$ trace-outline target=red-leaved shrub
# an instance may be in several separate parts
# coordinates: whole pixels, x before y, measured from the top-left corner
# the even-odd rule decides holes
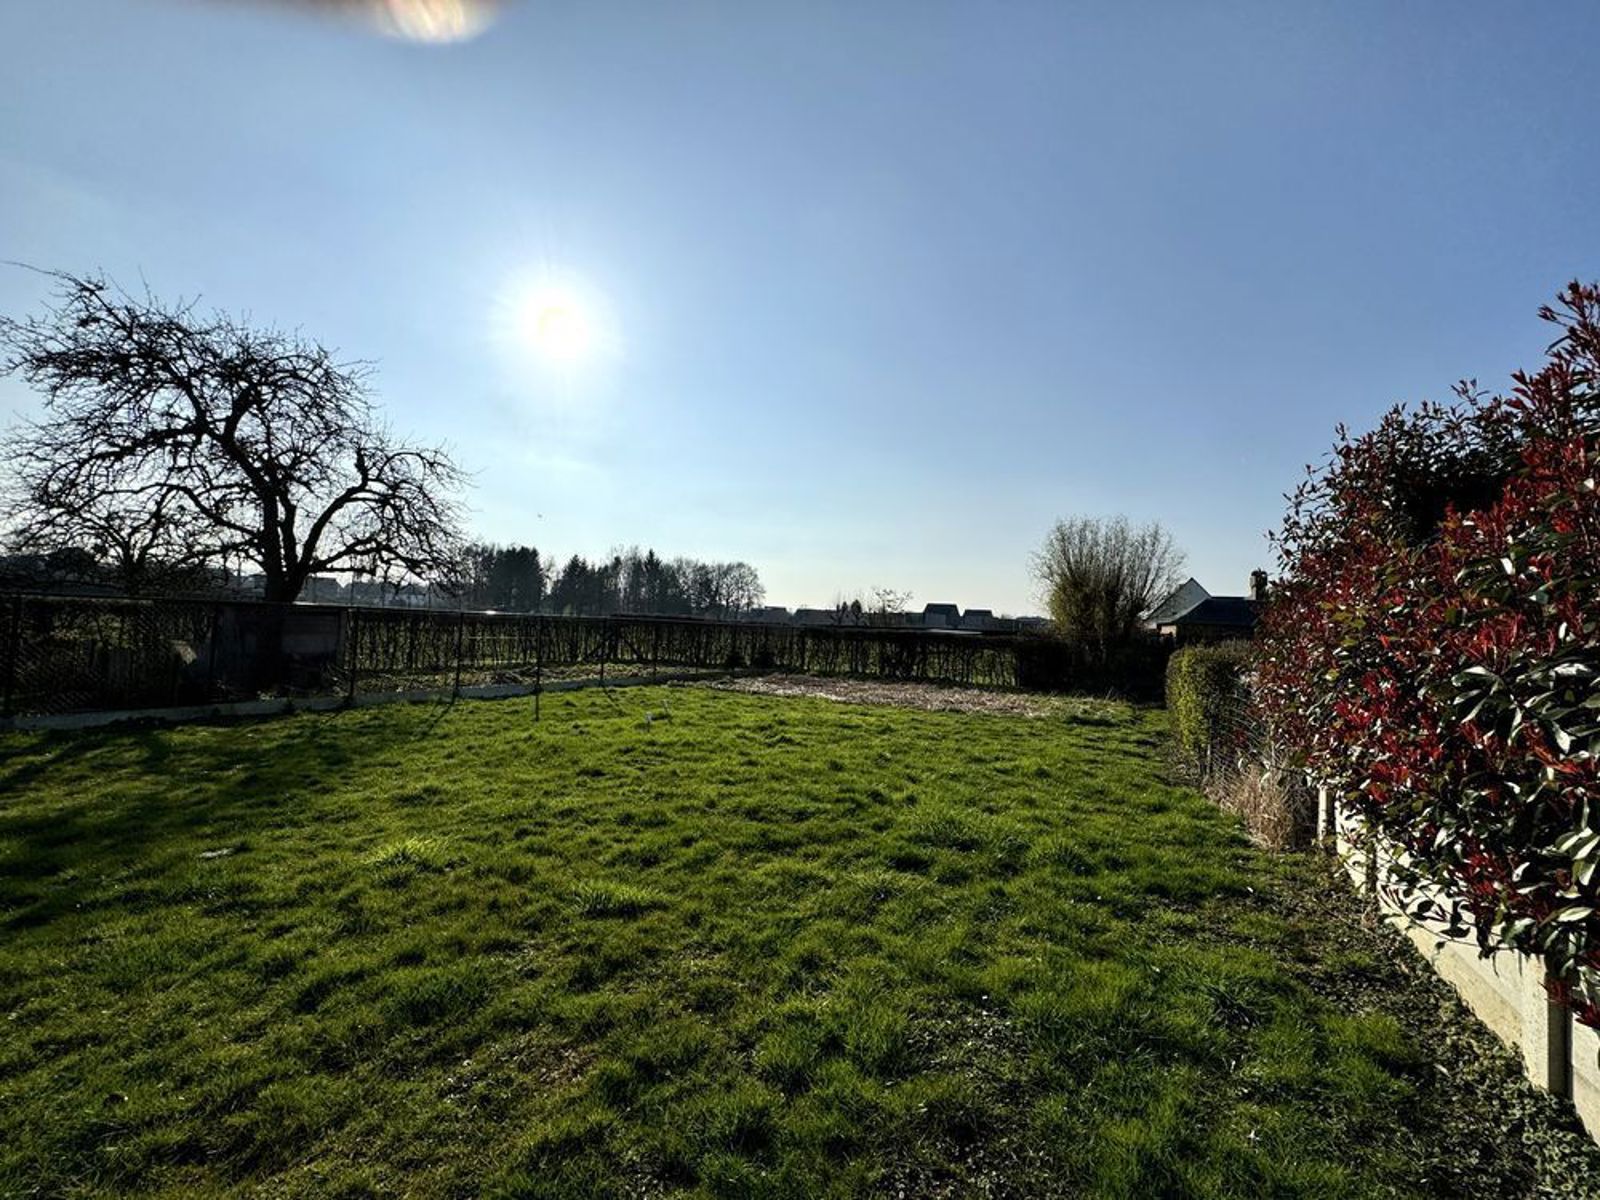
[[[1264,616],[1257,692],[1278,738],[1303,753],[1306,765],[1398,853],[1389,881],[1418,917],[1441,920],[1461,936],[1471,931],[1485,951],[1507,945],[1544,957],[1581,1020],[1600,1025],[1600,684],[1600,286],[1573,284],[1541,316],[1559,332],[1542,370],[1515,376],[1510,396],[1491,396],[1463,383],[1455,405],[1391,410],[1373,431],[1354,438],[1341,429],[1333,455],[1294,493],[1278,542],[1283,577]],[[1421,884],[1443,892],[1453,903],[1431,901]]]

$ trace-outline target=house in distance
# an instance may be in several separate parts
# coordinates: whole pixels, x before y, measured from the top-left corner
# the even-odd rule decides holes
[[[1267,595],[1268,577],[1266,571],[1257,569],[1251,573],[1249,594],[1244,596],[1213,596],[1192,576],[1149,611],[1143,622],[1144,626],[1157,634],[1183,643],[1251,638]]]

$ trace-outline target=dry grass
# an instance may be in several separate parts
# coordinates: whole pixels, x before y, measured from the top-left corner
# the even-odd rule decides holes
[[[1314,835],[1315,799],[1305,783],[1290,773],[1266,767],[1252,769],[1220,776],[1207,784],[1206,791],[1220,807],[1241,817],[1252,839],[1263,847],[1276,850],[1299,849],[1309,844]]]
[[[817,698],[845,703],[884,705],[927,711],[979,713],[1037,718],[1060,717],[1093,723],[1120,721],[1128,710],[1124,703],[1079,697],[1056,697],[984,688],[886,680],[773,674],[718,682],[715,686],[721,689],[757,695]]]

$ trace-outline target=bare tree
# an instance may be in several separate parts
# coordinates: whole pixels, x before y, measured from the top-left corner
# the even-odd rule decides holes
[[[15,469],[0,483],[0,510],[9,514],[10,528],[5,532],[8,548],[20,554],[48,558],[63,556],[89,564],[91,578],[115,581],[127,595],[136,596],[153,590],[196,589],[206,585],[208,572],[191,513],[174,494],[152,493],[143,504],[131,505],[126,496],[107,491],[78,497],[56,495],[39,459],[13,463]]]
[[[900,625],[913,597],[911,590],[899,590],[880,585],[872,588],[872,600],[867,620],[869,624],[891,626]]]
[[[722,577],[722,587],[727,613],[735,617],[760,606],[765,598],[765,590],[756,569],[748,563],[739,562],[717,564],[716,568]]]
[[[1057,629],[1065,636],[1103,654],[1112,646],[1132,639],[1141,616],[1177,583],[1185,557],[1169,534],[1158,522],[1136,527],[1120,516],[1108,519],[1077,517],[1058,521],[1033,559],[1033,569]]]
[[[831,616],[831,624],[838,626],[859,626],[866,623],[867,611],[859,595],[847,599],[841,594],[835,598]]]
[[[57,298],[42,317],[0,318],[0,373],[16,374],[45,396],[45,416],[16,430],[3,454],[18,502],[13,518],[15,539],[39,547],[85,539],[125,564],[251,562],[261,569],[267,600],[292,601],[314,573],[355,569],[425,576],[448,572],[458,553],[458,496],[465,478],[444,450],[399,442],[376,418],[369,399],[367,366],[338,362],[326,348],[294,334],[258,329],[222,314],[201,315],[192,304],[164,305],[149,294],[133,296],[97,278],[56,273]]]

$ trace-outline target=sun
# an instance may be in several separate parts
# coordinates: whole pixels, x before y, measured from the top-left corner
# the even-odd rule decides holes
[[[593,356],[596,344],[595,322],[580,298],[562,289],[541,287],[523,299],[517,319],[518,333],[521,339],[541,357],[554,364],[578,365]]]
[[[578,387],[581,380],[591,384],[606,377],[606,369],[620,358],[621,346],[615,309],[607,292],[578,272],[548,264],[525,268],[507,276],[493,295],[488,334],[506,357],[506,365],[520,377],[543,376],[545,382]]]

